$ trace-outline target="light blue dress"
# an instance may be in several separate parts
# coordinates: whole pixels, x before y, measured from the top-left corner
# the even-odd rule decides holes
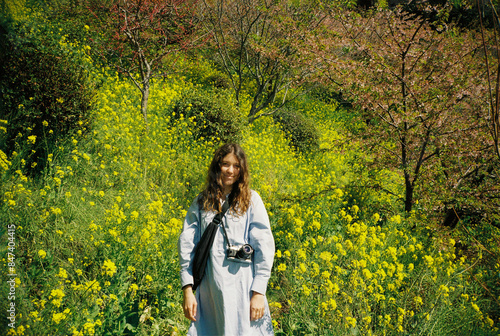
[[[205,335],[210,336],[239,336],[274,335],[268,303],[266,298],[266,310],[263,318],[256,321],[250,321],[250,301],[252,290],[265,295],[271,272],[275,250],[274,242],[267,213],[261,197],[252,189],[250,206],[244,215],[238,216],[230,210],[226,214],[223,220],[231,245],[237,245],[250,244],[254,249],[254,253],[252,263],[244,263],[228,260],[226,256],[227,245],[220,225],[216,234],[204,278],[196,291],[196,297],[198,304],[196,321],[191,323],[188,333],[191,336]],[[187,213],[179,240],[178,245],[180,264],[181,286],[193,284],[193,278],[191,268],[191,261],[194,255],[194,248],[204,231],[215,215],[215,212],[201,211],[196,198]]]

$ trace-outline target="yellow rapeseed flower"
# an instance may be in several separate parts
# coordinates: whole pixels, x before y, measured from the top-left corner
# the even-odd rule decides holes
[[[311,290],[309,288],[306,284],[303,284],[302,288],[303,292],[306,296],[309,296],[311,294]]]
[[[324,251],[320,253],[319,258],[327,262],[330,262],[332,258],[332,254],[331,253],[327,251]]]
[[[61,269],[60,267],[59,272],[57,275],[58,277],[66,279],[68,276],[66,270],[62,268]]]
[[[416,296],[415,298],[414,296],[414,300],[416,307],[417,305],[417,308],[421,306],[423,303],[423,301],[421,297],[420,296]]]
[[[46,253],[45,251],[41,249],[41,250],[38,251],[38,256],[42,259],[44,259],[46,257]]]
[[[107,274],[108,276],[112,276],[117,272],[117,268],[114,262],[108,259],[109,260],[105,260],[103,266],[102,265],[103,272]]]
[[[28,136],[28,143],[35,144],[37,137],[36,135],[30,135],[32,136]]]
[[[67,307],[63,312],[59,313],[53,313],[52,320],[57,324],[59,324],[62,320],[66,319],[67,315],[71,312],[70,311]]]

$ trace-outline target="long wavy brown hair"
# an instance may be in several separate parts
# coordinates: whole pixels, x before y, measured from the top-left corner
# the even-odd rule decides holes
[[[221,211],[221,207],[220,200],[224,197],[223,192],[223,187],[221,175],[221,165],[224,157],[232,152],[237,158],[240,164],[239,179],[233,184],[230,196],[232,200],[231,208],[236,214],[241,215],[245,213],[249,206],[251,197],[250,186],[250,179],[246,155],[242,148],[237,144],[231,142],[220,147],[215,153],[208,170],[206,186],[202,192],[198,201],[201,208],[206,211]]]

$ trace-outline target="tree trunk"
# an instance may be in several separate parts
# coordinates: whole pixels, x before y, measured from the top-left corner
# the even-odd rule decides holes
[[[410,212],[411,212],[413,204],[413,200],[414,188],[410,180],[410,179],[405,177],[405,212],[409,213]]]
[[[141,98],[141,110],[144,120],[146,127],[147,130],[148,126],[148,117],[147,110],[149,94],[149,83],[147,84],[145,84],[143,90],[141,90],[142,97]]]
[[[411,176],[409,172],[408,154],[407,141],[406,136],[402,136],[400,139],[401,143],[401,155],[403,171],[405,183],[405,212],[410,212],[412,209],[413,200],[414,184],[412,183]],[[407,125],[405,122],[405,131],[407,131]]]

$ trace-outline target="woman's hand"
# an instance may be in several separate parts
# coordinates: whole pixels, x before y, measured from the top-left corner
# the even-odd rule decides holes
[[[250,303],[250,315],[251,321],[257,320],[263,317],[264,316],[265,308],[265,299],[264,295],[256,292],[252,292],[252,297]]]
[[[197,302],[193,292],[192,290],[192,286],[188,285],[183,288],[183,309],[185,317],[191,320],[192,321],[196,321],[197,306]]]

